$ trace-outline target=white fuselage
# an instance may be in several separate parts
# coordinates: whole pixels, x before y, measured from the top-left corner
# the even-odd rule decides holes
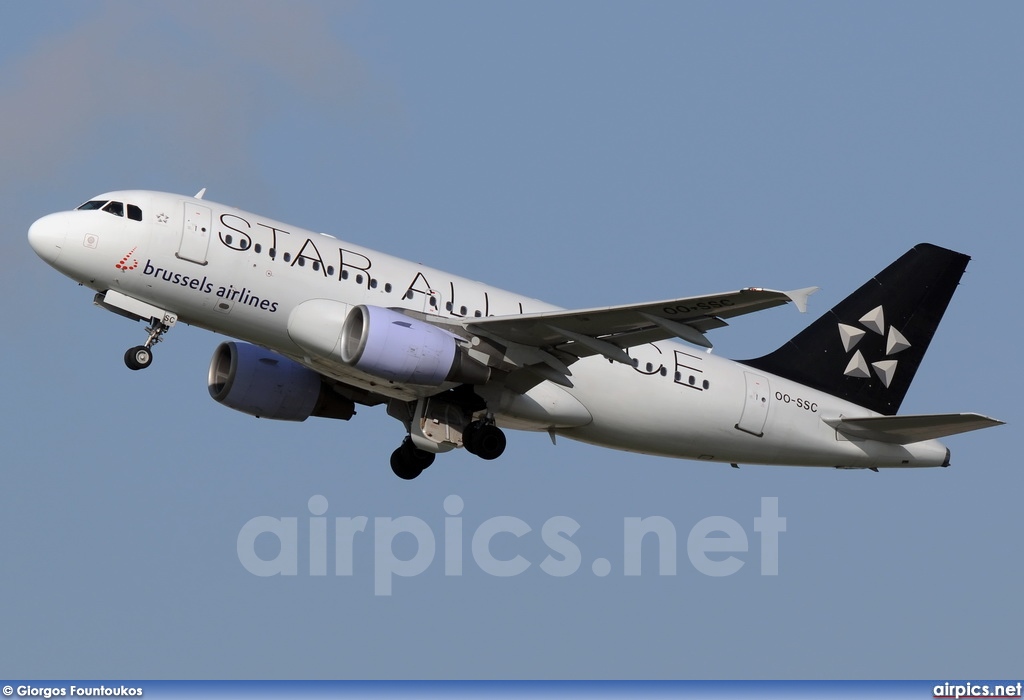
[[[178,315],[179,320],[272,349],[334,379],[390,397],[409,400],[438,391],[434,388],[404,385],[365,374],[329,357],[316,356],[295,341],[295,325],[308,322],[313,300],[328,300],[336,310],[365,305],[412,310],[438,322],[556,310],[555,306],[320,234],[205,200],[147,191],[124,191],[101,196],[138,206],[145,214],[140,221],[99,211],[73,211],[50,215],[35,223],[33,244],[48,263],[79,282],[103,293],[110,289]],[[613,448],[658,455],[725,462],[844,467],[937,466],[947,461],[947,449],[935,439],[903,446],[868,440],[851,441],[826,424],[823,419],[877,415],[869,410],[799,384],[714,355],[701,348],[677,341],[663,341],[631,348],[634,368],[596,355],[572,363],[572,389],[545,381],[521,396],[499,386],[479,388],[500,425],[529,430],[552,430],[566,437]]]

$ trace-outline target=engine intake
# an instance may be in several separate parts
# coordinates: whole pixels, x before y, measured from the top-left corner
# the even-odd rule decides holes
[[[244,413],[258,417],[289,421],[303,421],[312,416],[348,420],[355,412],[354,402],[336,393],[318,373],[298,363],[263,348],[246,343],[224,342],[217,348],[211,361],[208,377],[208,387],[211,397],[219,403]]]
[[[342,328],[340,340],[340,354],[342,361],[364,372],[393,381],[433,386],[437,386],[447,381],[466,384],[485,384],[491,374],[488,367],[469,358],[458,346],[454,335],[432,324],[417,320],[393,310],[376,306],[359,305],[350,311]]]

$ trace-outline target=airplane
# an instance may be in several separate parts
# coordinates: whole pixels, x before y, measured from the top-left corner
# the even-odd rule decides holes
[[[350,420],[359,406],[381,406],[404,425],[406,435],[389,460],[393,472],[402,479],[416,479],[440,454],[460,447],[485,460],[497,459],[506,449],[505,429],[536,431],[619,450],[700,461],[866,469],[950,466],[950,451],[937,439],[1003,423],[976,413],[897,415],[901,404],[970,258],[964,254],[925,243],[914,247],[778,349],[761,357],[738,362],[714,355],[707,334],[739,316],[791,303],[804,312],[814,287],[783,292],[759,287],[638,304],[569,310],[205,199],[205,188],[193,197],[143,190],[114,191],[91,198],[76,209],[43,216],[29,227],[28,243],[47,264],[95,292],[94,304],[136,321],[146,321],[147,339],[124,354],[126,367],[136,371],[151,366],[154,347],[179,321],[234,338],[215,349],[208,372],[209,395],[224,406],[261,418],[301,422],[312,416]]]

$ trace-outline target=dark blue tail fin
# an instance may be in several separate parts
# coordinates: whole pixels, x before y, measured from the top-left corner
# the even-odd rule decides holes
[[[913,248],[776,351],[743,364],[802,383],[885,415],[897,413],[970,258],[964,254],[924,243]]]

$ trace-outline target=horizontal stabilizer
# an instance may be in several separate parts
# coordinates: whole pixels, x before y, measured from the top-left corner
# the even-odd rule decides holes
[[[895,444],[908,444],[957,434],[1003,424],[1003,422],[989,417],[974,413],[963,413],[959,414],[936,414],[824,419],[824,422],[844,435],[853,438],[866,439]]]

